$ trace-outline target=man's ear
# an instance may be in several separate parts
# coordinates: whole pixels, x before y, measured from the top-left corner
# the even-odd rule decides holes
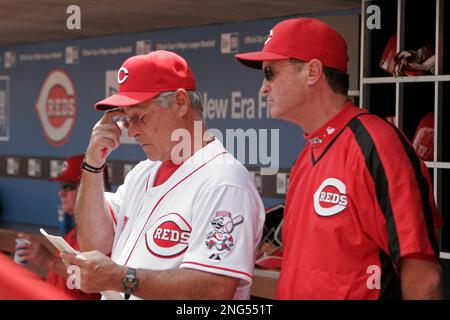
[[[320,60],[316,59],[311,59],[313,60],[310,60],[307,67],[308,69],[308,79],[307,84],[309,85],[313,85],[317,83],[320,79],[322,75],[323,70],[323,66]]]
[[[185,116],[189,109],[189,98],[187,93],[186,90],[180,88],[176,90],[176,93],[174,97],[175,105],[175,110],[178,116],[182,117]]]

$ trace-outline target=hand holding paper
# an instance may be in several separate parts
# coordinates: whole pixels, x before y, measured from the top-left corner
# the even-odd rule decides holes
[[[86,258],[67,243],[62,237],[58,236],[49,235],[42,227],[40,231],[61,253],[65,253],[72,254],[76,255],[76,258],[80,260],[87,260]],[[101,293],[105,299],[110,300],[124,300],[123,295],[115,291],[109,290],[101,292]]]

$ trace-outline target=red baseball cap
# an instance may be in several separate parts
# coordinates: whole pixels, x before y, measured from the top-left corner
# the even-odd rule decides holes
[[[252,68],[262,69],[262,61],[282,60],[292,58],[305,61],[309,61],[315,58],[321,61],[324,66],[346,72],[348,59],[346,42],[342,36],[335,30],[327,24],[319,20],[311,18],[297,18],[283,21],[279,23],[270,31],[270,35],[266,41],[262,51],[236,54],[235,58],[245,65]]]
[[[48,179],[50,181],[74,182],[79,182],[81,179],[81,168],[80,168],[84,158],[84,155],[75,155],[77,156],[72,156],[66,159],[62,165],[60,174],[56,177]]]
[[[96,110],[106,110],[117,107],[127,107],[135,105],[148,100],[166,91],[174,91],[180,88],[188,90],[196,90],[195,78],[185,59],[173,52],[162,50],[157,50],[144,55],[140,55],[134,56],[126,60],[118,71],[117,79],[118,83],[118,93],[107,98],[95,104]]]

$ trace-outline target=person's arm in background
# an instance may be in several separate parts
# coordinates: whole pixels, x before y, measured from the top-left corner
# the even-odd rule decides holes
[[[402,298],[408,300],[419,299],[417,300],[439,299],[443,299],[442,274],[441,267],[438,262],[425,259],[418,259],[405,257],[400,260],[400,272],[401,282]]]
[[[105,254],[109,254],[112,249],[114,234],[114,230],[111,217],[108,211],[104,196],[103,173],[93,173],[83,170],[82,177],[77,198],[75,211],[77,227],[77,235],[81,251],[99,250]],[[90,166],[99,168],[103,166],[108,155],[120,145],[121,128],[113,121],[113,117],[124,114],[120,111],[107,112],[93,128],[89,145],[86,152],[85,160]]]
[[[23,244],[16,248],[20,251],[21,259],[28,262],[47,269],[48,271],[52,271],[62,276],[66,277],[66,267],[62,262],[61,258],[52,253],[48,248],[43,245],[39,239],[25,234],[19,233],[17,237],[28,240],[31,244]]]

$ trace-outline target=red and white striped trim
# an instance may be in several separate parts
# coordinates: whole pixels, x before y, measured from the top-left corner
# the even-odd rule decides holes
[[[182,265],[188,264],[197,265],[202,267],[216,269],[226,271],[243,275],[251,279],[253,279],[253,276],[245,272],[233,269],[215,266],[213,266],[196,262],[190,261],[184,261],[183,260]]]
[[[113,220],[115,226],[117,226],[117,220],[115,216],[115,214],[110,204],[108,203],[110,202],[107,202],[108,206],[109,212]]]

